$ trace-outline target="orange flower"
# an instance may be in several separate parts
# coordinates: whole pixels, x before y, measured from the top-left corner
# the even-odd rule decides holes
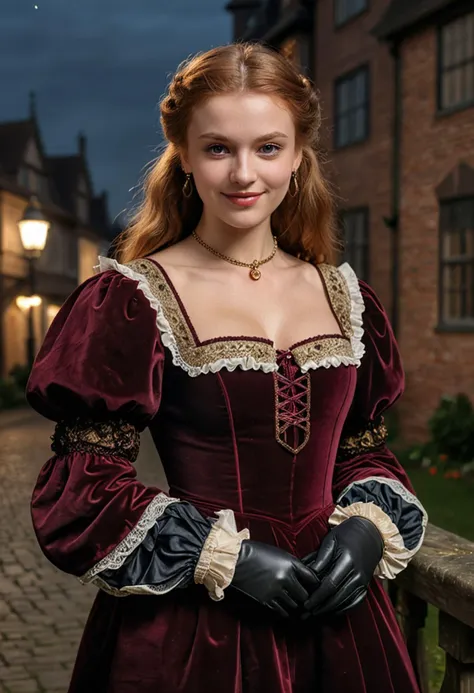
[[[460,471],[458,470],[453,470],[451,476],[454,479],[458,479],[462,476]]]
[[[433,466],[428,469],[430,475],[436,475],[438,470],[437,471],[437,467]]]
[[[439,456],[439,460],[442,462],[446,462],[448,459],[448,455],[444,454],[440,454]]]

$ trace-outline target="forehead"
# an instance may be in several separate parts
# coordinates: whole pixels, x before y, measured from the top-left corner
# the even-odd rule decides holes
[[[198,137],[205,132],[214,131],[237,141],[257,138],[261,135],[271,131],[278,130],[290,136],[294,133],[294,125],[292,117],[282,101],[268,95],[249,92],[244,92],[235,94],[217,95],[209,98],[202,104],[194,108],[189,127],[189,136]]]

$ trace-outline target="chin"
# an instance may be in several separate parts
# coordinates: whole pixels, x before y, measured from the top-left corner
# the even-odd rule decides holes
[[[261,214],[257,215],[245,215],[245,219],[241,214],[235,215],[223,215],[219,217],[223,223],[229,226],[240,229],[244,230],[259,226],[261,224],[268,218],[268,215],[262,216]]]

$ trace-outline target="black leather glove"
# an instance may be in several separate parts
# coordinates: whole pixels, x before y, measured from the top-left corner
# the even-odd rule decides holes
[[[384,544],[382,537],[375,525],[371,521],[361,517],[351,517],[333,528],[324,538],[318,551],[311,553],[303,559],[304,563],[312,569],[321,580],[321,584],[306,602],[304,618],[329,612],[340,614],[359,604],[366,596],[369,583],[377,565],[382,557]]]
[[[288,617],[290,613],[301,607],[304,602],[308,599],[309,593],[319,585],[319,581],[315,574],[298,559],[280,548],[252,540],[243,540],[232,583],[233,587],[284,617]]]

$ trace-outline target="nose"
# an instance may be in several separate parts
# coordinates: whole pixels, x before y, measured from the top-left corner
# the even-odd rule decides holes
[[[230,173],[230,181],[234,184],[240,187],[247,187],[256,181],[256,174],[251,163],[250,156],[244,153],[234,157]]]

